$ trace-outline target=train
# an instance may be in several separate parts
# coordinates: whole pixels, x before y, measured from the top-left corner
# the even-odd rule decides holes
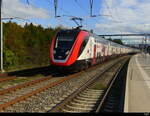
[[[58,67],[61,69],[66,69],[75,70],[77,71],[85,69],[89,67],[103,62],[110,59],[124,55],[138,52],[138,49],[133,48],[121,45],[105,39],[89,31],[75,28],[76,29],[63,29],[57,32],[57,33],[52,40],[52,42],[50,46],[50,61],[53,66]]]
[[[148,46],[147,49],[147,53],[150,54],[150,46]]]

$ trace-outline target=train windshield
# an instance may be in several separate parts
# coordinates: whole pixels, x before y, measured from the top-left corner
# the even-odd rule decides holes
[[[66,58],[70,52],[73,45],[76,39],[79,32],[78,30],[63,30],[59,32],[58,33],[55,40],[54,51],[54,58],[57,59],[62,60]]]
[[[72,46],[74,42],[75,38],[71,36],[58,36],[56,41],[55,48],[67,49],[72,47]]]
[[[58,49],[56,48],[65,49],[71,49],[76,38],[79,32],[78,30],[64,30],[60,31],[57,35],[55,43],[55,48]]]

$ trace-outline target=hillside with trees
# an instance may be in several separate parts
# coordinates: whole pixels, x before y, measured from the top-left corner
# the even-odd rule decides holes
[[[32,24],[33,23],[28,24],[26,23],[24,27],[21,26],[13,22],[9,21],[10,22],[4,23],[3,24],[4,37],[3,35],[4,43],[4,69],[6,70],[11,69],[15,69],[30,68],[30,66],[33,67],[49,65],[50,63],[49,56],[49,52],[51,41],[56,32],[60,29],[64,27],[60,26],[56,28],[44,28],[40,25],[37,26]],[[118,40],[110,40],[112,41],[121,44],[123,44],[122,41],[117,39]]]
[[[13,22],[6,22],[8,23],[3,23],[4,33],[4,38],[3,36],[4,42],[4,67],[5,69],[16,68],[20,68],[26,66],[35,66],[48,65],[50,64],[49,57],[49,49],[52,38],[56,32],[57,31],[61,28],[60,27],[54,28],[56,29],[50,28],[44,28],[40,25],[36,26],[31,23],[29,24],[25,24],[25,26],[23,27]]]
[[[124,45],[121,39],[106,39],[108,40],[119,44]]]

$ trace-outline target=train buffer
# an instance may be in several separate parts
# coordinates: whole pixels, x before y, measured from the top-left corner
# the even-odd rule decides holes
[[[150,112],[150,55],[148,54],[137,54],[132,57],[129,63],[128,68],[126,84],[125,97],[124,108],[124,112]]]

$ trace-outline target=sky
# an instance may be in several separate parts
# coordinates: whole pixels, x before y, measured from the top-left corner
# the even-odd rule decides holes
[[[23,27],[26,22],[31,23],[31,22],[35,25],[41,25],[45,28],[50,27],[55,27],[61,25],[65,27],[70,28],[75,27],[76,25],[72,20],[71,22],[70,17],[64,16],[65,15],[74,16],[83,18],[83,29],[87,29],[88,30],[93,29],[96,34],[114,34],[119,33],[117,34],[126,33],[149,33],[150,31],[150,14],[149,16],[150,8],[150,0],[93,0],[93,10],[92,14],[95,15],[108,15],[106,16],[100,16],[93,18],[90,17],[90,7],[89,0],[58,0],[58,4],[57,15],[62,16],[59,18],[55,18],[54,15],[54,0],[28,0],[30,4],[27,4],[27,0],[3,0],[2,7],[2,17],[19,17],[28,20],[25,20],[15,19],[11,21],[17,22],[20,26],[21,24]],[[143,37],[129,37],[127,38],[129,39],[124,41],[128,42],[141,43]],[[123,39],[126,39],[127,37],[123,37]],[[7,21],[9,20],[5,20],[5,22]]]

